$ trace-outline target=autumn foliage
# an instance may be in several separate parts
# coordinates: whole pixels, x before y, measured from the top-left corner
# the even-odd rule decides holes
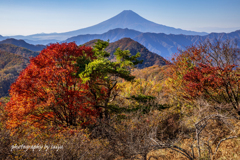
[[[153,66],[142,69],[135,69],[134,66],[138,65],[140,54],[132,56],[128,50],[116,49],[114,61],[109,59],[110,55],[106,49],[110,43],[98,40],[93,47],[78,46],[74,43],[51,44],[36,57],[31,59],[29,66],[23,70],[15,83],[11,86],[10,95],[10,102],[8,97],[0,99],[0,159],[116,159],[133,159],[137,157],[144,159],[217,159],[221,158],[230,159],[236,159],[240,156],[239,139],[240,132],[239,111],[240,84],[239,63],[239,50],[235,46],[233,42],[227,41],[206,42],[191,46],[175,55],[171,64],[163,66]],[[63,150],[38,150],[10,149],[15,145],[37,145],[63,145]]]
[[[214,102],[219,103],[231,104],[234,109],[240,114],[238,106],[239,106],[240,88],[240,82],[239,80],[240,76],[238,66],[239,68],[239,49],[237,49],[233,42],[229,41],[223,42],[217,41],[213,43],[207,42],[199,44],[200,45],[190,47],[185,51],[180,54],[173,59],[174,64],[172,67],[172,75],[170,76],[174,85],[173,86],[177,88],[181,88],[181,92],[185,92],[181,96],[188,99],[194,99],[198,97],[202,97]]]
[[[82,83],[81,79],[80,79],[72,75],[77,72],[79,68],[75,65],[76,61],[76,57],[83,56],[83,55],[91,59],[93,58],[92,48],[83,46],[79,47],[74,43],[64,43],[60,44],[56,44],[52,44],[45,49],[36,57],[31,59],[28,67],[20,73],[20,75],[16,81],[11,87],[10,92],[11,99],[6,108],[9,117],[8,126],[11,127],[16,127],[21,124],[29,125],[33,124],[39,127],[43,127],[50,124],[57,126],[84,125],[93,122],[99,111],[93,108],[93,103],[91,100],[91,95],[88,90],[88,83]]]

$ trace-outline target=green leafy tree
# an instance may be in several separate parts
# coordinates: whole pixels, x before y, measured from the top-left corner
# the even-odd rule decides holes
[[[85,56],[82,56],[77,59],[77,66],[80,68],[77,75],[79,76],[84,83],[88,83],[90,90],[94,98],[94,105],[96,109],[101,110],[100,119],[104,118],[109,119],[110,117],[110,113],[119,107],[111,104],[118,95],[118,89],[117,85],[119,81],[132,81],[135,77],[131,75],[130,70],[136,65],[143,62],[136,59],[141,56],[139,52],[135,56],[131,56],[130,51],[127,50],[123,51],[118,48],[114,54],[116,58],[114,62],[107,59],[110,55],[105,49],[110,43],[99,40],[95,43],[93,50],[94,54],[93,59],[91,59]]]

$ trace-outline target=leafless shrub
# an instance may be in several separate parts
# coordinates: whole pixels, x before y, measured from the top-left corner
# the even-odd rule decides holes
[[[220,113],[219,114],[220,110],[215,110],[216,106],[208,104],[207,102],[201,100],[196,103],[199,108],[195,109],[192,116],[187,119],[183,119],[186,123],[190,119],[191,125],[189,125],[189,130],[181,130],[183,131],[177,134],[179,138],[171,141],[164,141],[158,136],[157,132],[153,132],[149,138],[155,143],[155,150],[162,149],[170,149],[176,151],[180,153],[190,160],[197,159],[212,159],[216,154],[222,142],[230,139],[237,138],[235,127],[233,124],[237,120],[229,114],[229,112]],[[181,147],[180,143],[183,142],[184,136],[179,136],[180,134],[184,135],[192,132],[185,132],[188,131],[192,131],[194,127],[195,131],[192,138],[192,142],[188,145],[190,149],[185,149]],[[220,106],[220,108],[225,108],[224,106]]]

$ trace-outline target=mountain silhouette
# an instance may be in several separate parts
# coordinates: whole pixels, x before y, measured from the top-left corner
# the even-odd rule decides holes
[[[238,47],[240,47],[240,30],[239,30],[229,33],[211,33],[207,35],[203,36],[195,35],[196,36],[190,35],[174,35],[172,34],[168,35],[161,33],[155,34],[157,33],[143,33],[133,38],[136,41],[143,45],[147,48],[152,52],[156,53],[164,57],[165,58],[170,58],[172,54],[177,52],[180,50],[185,50],[187,46],[199,44],[197,43],[202,42],[209,40],[211,43],[215,40],[219,40],[223,41],[228,39],[237,42]]]
[[[188,31],[184,30],[166,26],[152,22],[142,17],[136,13],[130,10],[124,10],[124,11],[117,15],[105,21],[93,26],[78,30],[70,32],[64,33],[67,34],[71,34],[76,35],[90,33],[98,34],[106,32],[113,29],[120,28],[126,28],[131,29],[142,32],[164,33],[167,34],[177,34],[196,35],[206,35],[207,33]]]
[[[127,29],[116,28],[118,29],[109,30],[109,31],[102,34],[89,34],[76,36],[69,38],[65,41],[62,42],[76,42],[77,45],[83,44],[94,39],[100,39],[105,41],[110,40],[110,42],[113,42],[119,40],[123,38],[132,38],[137,36],[143,32],[141,32],[129,29],[125,28]]]
[[[7,39],[1,35],[0,36],[0,41]]]
[[[95,25],[85,28],[73,31],[62,33],[42,34],[38,34],[27,36],[14,36],[12,37],[18,39],[39,40],[45,40],[49,39],[56,40],[64,40],[70,37],[71,37],[83,34],[101,34],[113,29],[120,28],[126,28],[131,29],[142,32],[164,33],[167,34],[175,34],[196,35],[205,35],[208,33],[202,32],[198,32],[190,31],[179,29],[174,28],[152,22],[142,17],[136,13],[130,10],[125,10],[123,11],[117,15],[107,20]]]
[[[127,37],[133,39],[133,40],[138,42],[144,46],[150,51],[158,54],[165,58],[170,58],[172,53],[176,53],[179,49],[181,50],[185,50],[187,46],[189,46],[193,44],[197,44],[199,42],[204,41],[208,39],[212,41],[216,39],[226,40],[227,39],[240,41],[240,30],[234,32],[228,33],[212,33],[204,36],[194,35],[177,35],[173,34],[155,33],[144,33],[137,31],[129,29],[122,29],[118,28],[118,29],[111,30],[103,34],[93,34],[81,35],[69,38],[64,42],[76,42],[76,44],[80,45],[85,43],[94,39],[109,40],[110,42],[114,42],[123,38]],[[237,44],[240,45],[240,43]]]

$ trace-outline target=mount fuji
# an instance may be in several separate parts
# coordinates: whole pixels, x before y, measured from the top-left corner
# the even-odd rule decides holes
[[[161,33],[170,34],[174,34],[195,35],[205,35],[208,33],[202,32],[197,32],[184,30],[171,27],[155,23],[148,20],[142,17],[136,13],[130,10],[125,10],[123,11],[117,15],[107,20],[93,26],[73,31],[62,33],[41,34],[37,34],[26,36],[11,36],[12,38],[30,40],[29,43],[33,43],[34,45],[34,41],[44,41],[44,39],[47,43],[49,40],[52,41],[56,40],[57,41],[65,40],[66,39],[74,36],[86,34],[101,34],[113,29],[120,28],[126,28],[131,29],[142,32]]]

